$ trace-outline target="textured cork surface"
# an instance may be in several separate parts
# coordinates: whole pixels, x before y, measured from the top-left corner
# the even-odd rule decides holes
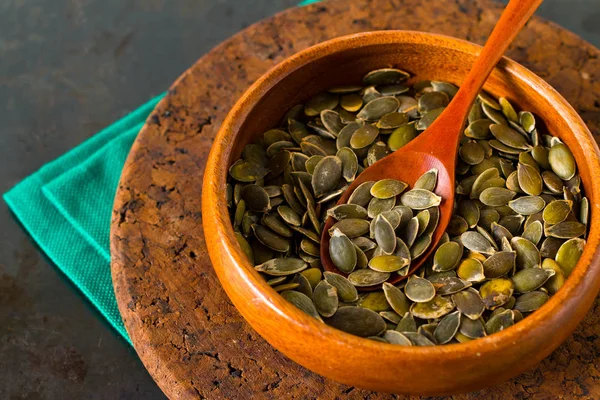
[[[152,114],[133,147],[123,174],[115,203],[111,244],[113,281],[121,312],[136,349],[144,364],[165,393],[173,399],[201,398],[214,399],[280,398],[317,399],[349,398],[390,399],[398,396],[366,391],[327,380],[290,361],[270,346],[249,327],[228,300],[211,267],[202,231],[202,219],[200,199],[203,167],[214,137],[226,113],[243,91],[266,70],[286,57],[320,41],[355,32],[386,29],[407,29],[441,33],[483,44],[502,9],[492,1],[350,0],[333,0],[326,3],[290,10],[252,26],[223,43],[201,59],[174,84],[169,95]],[[533,19],[519,36],[507,55],[549,81],[579,112],[596,138],[600,138],[600,52],[585,41],[549,22]],[[453,397],[460,399],[493,398],[600,398],[600,319],[598,302],[570,339],[538,366],[513,380],[487,390]]]

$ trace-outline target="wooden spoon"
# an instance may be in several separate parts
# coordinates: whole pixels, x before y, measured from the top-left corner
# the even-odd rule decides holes
[[[453,212],[455,185],[455,170],[458,145],[471,107],[487,78],[506,50],[518,33],[534,13],[543,0],[511,0],[504,11],[472,68],[449,105],[429,128],[408,144],[364,170],[353,182],[341,197],[337,204],[345,204],[355,188],[365,181],[375,181],[387,178],[395,179],[408,183],[410,188],[422,174],[433,168],[438,169],[438,180],[435,192],[442,197],[439,223],[433,236],[431,245],[423,255],[412,261],[410,269],[406,277],[395,274],[387,281],[394,284],[414,273],[433,252],[449,223]],[[327,221],[321,237],[321,260],[325,270],[342,274],[333,263],[329,255],[329,230],[335,221],[330,217]],[[380,285],[367,288],[359,288],[363,290],[376,290]]]

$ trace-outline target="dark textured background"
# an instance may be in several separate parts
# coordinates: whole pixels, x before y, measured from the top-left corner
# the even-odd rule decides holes
[[[24,177],[79,143],[138,105],[167,88],[174,79],[199,57],[221,41],[252,23],[294,4],[294,0],[0,0],[0,160],[0,192],[4,192]],[[62,275],[40,253],[13,219],[6,207],[0,208],[0,384],[0,399],[160,399],[164,398],[132,350],[100,317]],[[572,30],[594,44],[600,47],[600,0],[546,0],[537,13]]]

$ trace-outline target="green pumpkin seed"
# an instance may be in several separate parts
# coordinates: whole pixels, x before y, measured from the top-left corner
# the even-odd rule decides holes
[[[479,319],[485,310],[485,306],[480,296],[478,291],[472,288],[467,289],[452,295],[452,301],[460,312],[467,317],[473,320]]]
[[[518,297],[517,297],[514,309],[520,311],[521,313],[526,312],[532,312],[540,308],[544,304],[545,304],[549,297],[547,294],[541,291],[531,291],[533,292],[526,293]]]
[[[559,265],[562,270],[567,277],[569,276],[577,264],[583,252],[585,244],[585,240],[578,238],[575,238],[568,240],[561,245],[556,254],[555,260]]]
[[[478,143],[474,141],[470,141],[460,146],[459,153],[462,160],[466,163],[470,165],[476,165],[480,163],[484,160],[485,156],[485,152],[483,147]]]
[[[585,225],[577,221],[564,221],[555,225],[547,226],[545,227],[544,232],[546,236],[553,237],[561,239],[570,239],[575,238],[581,236],[585,233],[586,227]]]
[[[248,242],[244,237],[243,235],[238,232],[234,232],[237,241],[240,246],[250,262],[254,265],[254,256],[252,248]]]
[[[370,192],[371,187],[376,183],[373,181],[366,181],[361,184],[353,191],[348,200],[348,204],[354,204],[359,205],[363,207],[367,206],[373,197]]]
[[[536,268],[529,268],[517,272],[517,273],[512,276],[512,280],[514,285],[514,289],[516,293],[526,293],[537,289],[544,285],[548,279],[552,277],[555,273],[552,269]]]
[[[571,152],[567,146],[561,143],[558,143],[551,147],[548,155],[548,159],[553,172],[560,178],[564,180],[569,180],[576,174],[576,165],[575,160]]]
[[[527,164],[519,163],[517,167],[518,178],[519,186],[526,194],[533,196],[538,196],[542,191],[543,183],[542,178],[538,170],[531,166]]]
[[[442,317],[451,312],[454,308],[454,304],[449,300],[443,296],[435,295],[432,299],[426,302],[416,302],[411,305],[410,311],[415,317],[425,319],[434,319]]]
[[[381,118],[377,123],[377,127],[381,129],[394,129],[399,127],[407,123],[408,123],[409,119],[408,115],[404,113],[400,112],[392,112],[381,117]]]
[[[541,263],[541,256],[539,251],[533,243],[526,239],[522,237],[513,237],[510,242],[511,246],[516,253],[516,265],[521,269],[539,267]]]
[[[478,199],[485,205],[490,206],[502,206],[508,204],[509,201],[513,199],[517,192],[503,188],[497,187],[489,187],[482,191]]]
[[[378,291],[374,292],[371,292],[360,295],[357,304],[357,306],[369,309],[373,311],[378,312],[389,310],[390,308],[386,298],[382,291]]]
[[[321,197],[335,188],[341,177],[342,173],[342,162],[337,156],[327,156],[320,160],[316,166],[313,173],[311,182],[314,193],[316,197]]]
[[[501,251],[496,253],[488,258],[483,262],[483,267],[484,275],[488,278],[492,279],[501,277],[509,273],[514,268],[516,261],[516,253],[513,251]]]
[[[545,207],[542,216],[545,223],[552,224],[557,224],[564,221],[568,216],[571,211],[572,203],[568,201],[562,200],[556,200],[551,202]]]
[[[289,251],[290,247],[290,241],[287,239],[280,236],[269,229],[257,224],[253,224],[252,229],[256,238],[264,245],[276,251],[283,253]]]
[[[498,123],[490,125],[490,130],[493,136],[500,142],[505,145],[515,149],[528,150],[533,147],[527,142],[527,138],[525,137],[515,130],[505,125],[499,124]]]
[[[342,204],[333,207],[327,210],[327,215],[332,217],[339,221],[348,218],[363,219],[367,219],[367,211],[364,207],[354,204]]]
[[[431,282],[423,278],[413,275],[408,280],[404,289],[406,297],[412,301],[416,303],[424,303],[429,301],[433,299],[435,295],[435,288]]]
[[[390,307],[399,315],[404,315],[408,312],[410,307],[410,303],[407,298],[402,291],[398,288],[384,281],[383,286],[383,291]]]
[[[256,162],[252,160],[238,160],[230,167],[229,172],[230,176],[234,179],[240,182],[254,182],[265,177],[269,173],[269,169],[263,167]]]
[[[429,210],[422,210],[414,217],[417,219],[418,223],[417,237],[421,236],[425,231],[428,227],[430,222],[431,216]]]
[[[539,221],[535,221],[528,225],[525,229],[522,235],[523,238],[528,240],[537,246],[543,235],[543,224]]]
[[[392,179],[383,179],[378,181],[372,186],[370,191],[372,196],[376,197],[374,198],[385,199],[390,198],[396,196],[409,186],[407,184],[398,180]]]
[[[313,301],[318,312],[324,317],[329,317],[333,316],[336,312],[338,308],[338,301],[337,289],[325,280],[320,281],[314,289],[313,296]]]
[[[284,291],[280,294],[284,299],[292,304],[302,311],[311,316],[321,321],[322,320],[316,309],[316,308],[313,302],[309,297],[302,293],[295,291],[287,290],[289,291]]]
[[[534,214],[543,210],[545,206],[545,202],[543,198],[539,196],[523,196],[511,201],[508,203],[509,207],[519,214],[524,215],[530,215]]]
[[[374,142],[377,137],[379,133],[379,129],[375,126],[369,124],[365,124],[359,128],[355,131],[350,139],[350,146],[354,149],[362,149],[370,145]]]
[[[376,271],[383,272],[394,272],[398,271],[407,266],[410,265],[410,259],[392,255],[375,256],[370,260],[368,264],[370,268]]]
[[[329,244],[329,252],[333,263],[339,270],[345,273],[350,273],[355,269],[357,262],[357,254],[353,244],[347,236],[342,233],[339,229],[334,229]]]
[[[497,313],[489,318],[485,325],[485,329],[487,334],[491,334],[499,332],[511,326],[515,323],[514,319],[514,315],[512,310],[504,310],[498,313]],[[494,311],[500,310],[499,308]]]
[[[354,335],[362,337],[377,336],[386,330],[386,324],[382,317],[375,312],[366,308],[356,307],[343,307],[338,309],[336,313],[332,317],[325,320],[327,324],[335,328]]]
[[[376,70],[370,72],[363,77],[363,83],[366,85],[371,85],[375,86],[380,85],[388,85],[401,83],[407,79],[411,75],[406,72],[399,69],[389,68],[384,68]]]
[[[273,276],[281,276],[292,275],[297,273],[307,268],[308,265],[301,259],[293,258],[275,258],[254,267],[258,272],[262,272],[268,275]]]
[[[382,213],[388,211],[393,210],[391,209],[395,206],[396,200],[395,196],[387,199],[372,198],[369,203],[367,209],[368,217],[373,218]]]
[[[416,122],[415,127],[418,131],[426,130],[442,113],[445,109],[445,107],[441,107],[429,111],[420,119]]]
[[[306,115],[310,117],[318,115],[324,110],[331,110],[335,108],[339,103],[339,97],[338,95],[326,92],[323,92],[316,95],[309,99],[305,105],[304,111]]]
[[[497,222],[509,231],[513,235],[517,234],[521,228],[521,226],[525,219],[522,215],[509,215],[502,218]]]
[[[369,227],[370,225],[368,221],[362,219],[352,218],[348,218],[339,221],[332,226],[329,231],[330,235],[337,229],[346,236],[351,239],[362,235],[369,231]]]
[[[301,272],[301,276],[302,274],[309,282],[313,290],[320,281],[322,276],[321,270],[317,268],[310,268]]]
[[[360,269],[354,271],[348,275],[348,279],[354,286],[359,287],[365,287],[377,285],[382,283],[388,280],[391,274],[388,273],[380,272],[369,269]]]
[[[418,133],[415,127],[415,122],[411,122],[404,125],[397,127],[391,134],[388,139],[387,144],[391,151],[395,151],[405,145],[416,137]]]
[[[500,125],[507,126],[508,122],[506,118],[503,113],[492,107],[488,104],[484,102],[482,102],[482,109],[485,116],[490,119],[497,124],[502,124]]]
[[[546,282],[544,286],[548,291],[552,295],[556,293],[564,284],[566,280],[565,274],[559,264],[555,261],[549,258],[545,258],[542,263],[542,268],[554,273]]]
[[[475,283],[483,281],[486,277],[484,273],[484,268],[482,262],[478,260],[469,258],[461,261],[457,269],[457,275],[462,279],[469,282],[475,282]],[[499,254],[499,252],[494,254]]]
[[[460,239],[463,245],[469,250],[485,254],[491,254],[495,253],[494,247],[490,241],[485,238],[481,233],[472,231],[467,231],[460,236]]]
[[[502,113],[504,114],[509,121],[517,122],[519,121],[519,117],[513,107],[507,99],[501,96],[498,100],[499,105],[500,103]]]
[[[383,337],[388,343],[393,344],[407,346],[412,346],[412,342],[403,334],[397,331],[393,330],[386,330],[383,335]]]
[[[433,271],[440,272],[447,271],[455,269],[458,265],[462,257],[463,249],[458,243],[454,242],[448,242],[441,245],[436,251],[434,257]]]
[[[442,107],[446,107],[449,103],[449,98],[447,94],[443,92],[429,92],[424,94],[419,98],[418,103],[418,109],[420,113],[425,114],[428,112]]]
[[[434,193],[430,191],[422,189],[413,189],[401,195],[401,203],[405,206],[409,207],[414,210],[423,210],[432,207],[440,206],[442,198]]]
[[[336,153],[336,157],[341,160],[342,166],[342,175],[346,182],[352,182],[357,174],[358,168],[358,160],[356,154],[352,150],[345,146]]]
[[[486,119],[478,119],[469,123],[468,127],[464,131],[465,136],[472,139],[487,139],[492,135],[489,128],[493,121]]]
[[[483,284],[480,288],[480,295],[487,309],[492,310],[505,304],[509,300],[513,293],[514,289],[512,281],[510,279],[502,278],[496,278],[498,279],[493,279]]]
[[[367,121],[375,121],[380,119],[387,114],[392,113],[398,110],[400,104],[398,100],[392,96],[385,96],[374,99],[370,101],[358,112],[357,117]]]
[[[389,322],[394,326],[394,329],[400,321],[402,317],[395,312],[393,311],[383,311],[379,312],[379,314],[385,321],[386,319],[386,323]]]
[[[459,333],[471,339],[480,338],[486,336],[485,326],[481,319],[462,318],[459,329]]]
[[[461,314],[458,310],[443,317],[434,332],[434,336],[438,344],[445,344],[451,341],[454,337],[458,331],[461,321]]]
[[[343,95],[340,100],[340,104],[342,108],[349,112],[355,112],[361,109],[363,102],[362,98],[360,95],[352,93],[352,94]]]
[[[547,237],[542,243],[540,249],[540,253],[542,257],[546,258],[550,258],[554,259],[560,247],[565,241],[565,240],[555,238],[551,237]]]
[[[263,214],[261,221],[262,224],[276,233],[282,236],[287,238],[292,237],[293,231],[281,218],[276,215],[272,214]]]
[[[431,246],[432,238],[431,234],[424,234],[415,240],[413,244],[410,249],[411,259],[415,259],[423,255],[427,250]]]

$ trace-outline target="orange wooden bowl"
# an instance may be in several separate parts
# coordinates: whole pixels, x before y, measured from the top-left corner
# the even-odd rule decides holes
[[[255,330],[272,345],[294,361],[324,376],[346,384],[379,391],[420,395],[441,395],[480,389],[506,380],[526,370],[546,357],[569,336],[588,311],[600,288],[600,173],[599,150],[590,132],[572,107],[550,86],[527,69],[508,59],[503,59],[489,78],[485,89],[494,95],[506,97],[520,109],[531,111],[543,120],[538,130],[560,137],[573,151],[591,208],[590,230],[583,256],[563,287],[540,309],[513,326],[499,333],[466,343],[431,347],[407,347],[380,343],[347,334],[319,322],[288,303],[255,272],[236,241],[225,200],[225,188],[228,168],[240,155],[243,147],[265,131],[278,125],[283,115],[290,107],[331,86],[358,82],[367,71],[386,66],[397,66],[414,74],[416,79],[436,79],[460,84],[480,50],[478,45],[445,36],[409,31],[379,31],[341,37],[309,48],[287,59],[265,74],[248,89],[226,117],[214,142],[205,171],[202,199],[204,231],[212,263],[224,289],[239,311]]]

